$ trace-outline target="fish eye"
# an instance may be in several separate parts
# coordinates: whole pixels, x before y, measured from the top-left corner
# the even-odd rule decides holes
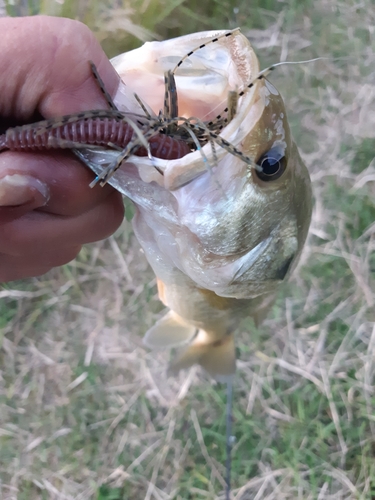
[[[255,169],[257,176],[262,180],[268,182],[280,178],[285,171],[287,162],[286,157],[284,153],[284,149],[278,145],[273,147],[268,151],[261,156],[256,163],[261,169]]]

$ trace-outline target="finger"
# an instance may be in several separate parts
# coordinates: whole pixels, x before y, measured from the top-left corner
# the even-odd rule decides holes
[[[109,93],[114,94],[119,82],[119,78],[91,31],[83,24],[69,19],[40,16],[20,18],[0,18],[0,31],[2,38],[2,50],[0,54],[0,87],[2,91],[0,99],[0,116],[15,116],[24,121],[28,120],[38,110],[42,116],[47,118],[85,110],[106,107],[106,103],[91,74],[89,60],[93,61]]]
[[[90,210],[96,205],[104,201],[114,190],[110,185],[102,187],[98,185],[93,188],[89,186],[95,175],[69,152],[52,152],[47,154],[37,153],[29,153],[5,152],[0,155],[0,180],[6,176],[22,176],[34,182],[48,187],[48,200],[37,200],[31,208],[44,207],[40,209],[57,215],[75,216]],[[10,205],[20,205],[20,203],[14,203]]]
[[[27,255],[29,257],[25,260],[24,256],[17,256],[0,253],[0,282],[6,282],[33,277],[40,276],[44,274],[53,268],[66,264],[75,258],[81,249],[81,245],[74,245],[72,246],[61,246],[56,249],[49,249],[46,247],[42,257],[39,253]]]
[[[29,259],[29,255],[40,253],[42,259],[46,251],[57,249],[61,246],[78,245],[95,241],[108,237],[118,228],[122,221],[124,212],[122,196],[114,190],[103,202],[92,209],[75,217],[68,217],[48,214],[37,210],[30,212],[6,225],[0,226],[0,252],[16,256],[25,256]]]

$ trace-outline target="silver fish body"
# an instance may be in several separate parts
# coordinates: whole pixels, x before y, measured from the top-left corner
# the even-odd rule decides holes
[[[148,158],[133,157],[119,169],[109,182],[135,203],[134,231],[157,277],[160,300],[171,310],[146,333],[145,344],[157,348],[185,345],[171,367],[172,372],[199,362],[213,377],[227,377],[235,371],[235,359],[233,334],[241,318],[251,316],[257,324],[265,317],[273,301],[278,286],[288,278],[298,260],[306,238],[311,216],[311,186],[308,172],[291,137],[282,97],[268,80],[263,79],[258,81],[239,98],[237,114],[219,135],[256,163],[279,161],[282,169],[278,176],[261,176],[237,155],[210,143],[180,159],[166,160],[155,159],[154,163],[164,175],[157,171]],[[224,32],[204,32],[162,42],[151,42],[136,50],[116,57],[113,63],[125,84],[120,86],[115,102],[124,112],[143,113],[133,95],[135,91],[156,115],[163,106],[163,76],[165,71],[172,69],[182,56],[198,46],[208,44],[182,63],[176,73],[176,83],[179,100],[180,114],[188,118],[194,116],[207,123],[225,108],[228,92],[242,89],[259,75],[258,61],[247,39],[239,31],[230,37],[219,38]],[[80,151],[81,158],[98,174],[116,157],[116,151]],[[207,43],[214,37],[220,39],[215,43]]]

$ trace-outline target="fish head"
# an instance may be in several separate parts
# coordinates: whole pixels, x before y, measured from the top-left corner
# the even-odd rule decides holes
[[[311,216],[311,192],[309,176],[290,134],[284,103],[276,88],[264,78],[259,79],[259,62],[246,37],[238,31],[227,37],[224,32],[204,32],[161,42],[149,42],[139,49],[119,56],[112,61],[123,80],[114,101],[123,112],[144,113],[132,95],[136,93],[144,103],[150,120],[156,120],[164,103],[164,72],[177,67],[175,74],[179,113],[191,123],[198,123],[205,133],[212,131],[211,123],[227,106],[228,94],[239,93],[236,112],[232,120],[219,132],[212,135],[196,150],[177,160],[167,160],[131,157],[108,182],[134,201],[138,211],[134,221],[135,232],[155,273],[165,283],[184,282],[213,292],[219,296],[246,300],[274,292],[277,285],[287,278],[298,260],[307,234]],[[82,159],[98,174],[119,153],[87,150],[80,153]],[[191,133],[196,134],[196,128],[192,127]]]

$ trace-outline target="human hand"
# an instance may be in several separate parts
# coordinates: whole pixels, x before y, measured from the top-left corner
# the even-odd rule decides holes
[[[0,153],[0,281],[4,282],[43,274],[53,267],[69,262],[79,253],[82,244],[102,239],[113,233],[121,223],[123,216],[123,204],[121,195],[108,185],[91,189],[89,185],[94,175],[68,152],[6,152]],[[0,133],[8,127],[91,109],[106,109],[106,103],[93,78],[88,61],[93,61],[109,93],[113,95],[118,87],[118,77],[91,31],[83,24],[68,19],[39,16],[24,18],[0,18]]]

